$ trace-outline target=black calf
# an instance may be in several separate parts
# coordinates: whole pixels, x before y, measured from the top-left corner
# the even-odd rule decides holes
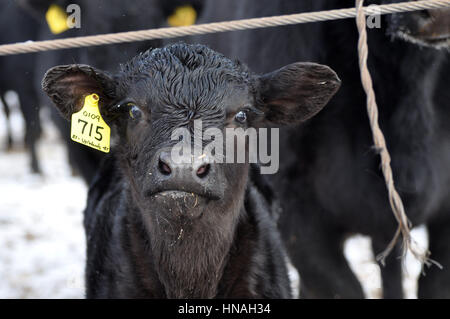
[[[249,163],[216,163],[205,156],[200,166],[191,162],[177,166],[165,152],[176,143],[170,139],[172,131],[177,128],[193,129],[194,120],[202,120],[204,130],[215,127],[225,134],[226,128],[248,128],[299,122],[316,114],[327,102],[339,87],[338,77],[327,67],[310,63],[295,63],[263,76],[256,76],[240,63],[232,61],[204,46],[177,44],[165,48],[148,51],[138,56],[123,66],[121,71],[114,76],[85,65],[58,66],[48,71],[43,81],[43,88],[66,118],[81,108],[84,95],[92,93],[100,94],[100,110],[115,132],[117,143],[105,161],[90,190],[84,222],[87,236],[88,254],[86,271],[87,297],[220,298],[287,298],[291,296],[286,269],[285,253],[279,237],[271,208],[273,204],[270,192],[259,179],[249,174]]]

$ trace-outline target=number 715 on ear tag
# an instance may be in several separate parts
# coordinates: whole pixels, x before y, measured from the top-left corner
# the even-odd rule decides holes
[[[103,119],[98,108],[99,98],[98,94],[91,94],[87,96],[86,95],[83,107],[79,112],[73,114],[71,120],[71,139],[74,141],[106,153],[110,152],[110,128]]]

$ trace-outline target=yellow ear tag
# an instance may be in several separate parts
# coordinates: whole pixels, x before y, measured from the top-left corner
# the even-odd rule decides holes
[[[101,115],[98,107],[99,97],[97,94],[91,94],[86,96],[83,108],[79,112],[72,114],[71,123],[71,139],[74,141],[106,153],[110,152],[110,127],[106,124]]]
[[[195,24],[197,16],[197,14],[195,10],[192,6],[188,5],[184,5],[186,6],[180,6],[175,9],[173,14],[169,16],[167,20],[169,25],[173,27],[187,26]]]
[[[53,4],[52,4],[47,11],[45,16],[46,20],[51,32],[54,34],[58,34],[63,32],[69,29],[67,22],[67,17],[68,19],[67,13],[60,6]]]

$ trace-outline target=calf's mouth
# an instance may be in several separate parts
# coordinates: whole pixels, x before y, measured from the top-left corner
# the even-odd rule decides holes
[[[150,197],[151,201],[159,208],[159,211],[164,211],[166,216],[169,215],[173,217],[177,217],[200,218],[205,211],[209,203],[213,200],[217,200],[219,198],[210,197],[205,194],[201,194],[180,190],[166,190],[154,193]]]

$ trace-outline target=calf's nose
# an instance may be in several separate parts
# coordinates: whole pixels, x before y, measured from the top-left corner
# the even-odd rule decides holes
[[[165,150],[159,153],[158,158],[153,169],[157,176],[159,181],[159,191],[163,191],[176,190],[195,193],[200,195],[216,197],[212,195],[217,193],[218,181],[217,171],[213,163],[209,162],[207,156],[198,158],[191,157],[177,158],[178,159],[173,158],[170,151]]]
[[[200,160],[189,159],[187,158],[181,162],[177,162],[173,160],[170,152],[164,151],[160,153],[158,164],[158,169],[159,173],[165,176],[170,176],[173,178],[180,178],[181,180],[185,178],[190,178],[190,176],[199,181],[205,182],[209,174],[211,168],[211,164],[207,162]]]

